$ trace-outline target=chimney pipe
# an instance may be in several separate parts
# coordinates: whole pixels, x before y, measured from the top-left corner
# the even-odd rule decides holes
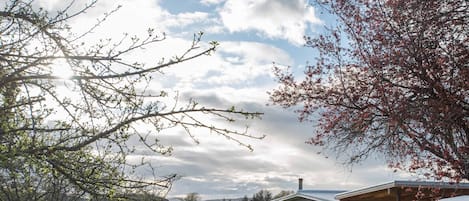
[[[303,190],[303,178],[299,178],[298,181],[299,182],[298,185],[299,183],[298,190],[299,191]]]

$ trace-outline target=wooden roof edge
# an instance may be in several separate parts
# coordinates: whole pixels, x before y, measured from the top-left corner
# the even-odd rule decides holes
[[[398,187],[421,187],[440,188],[449,189],[447,188],[462,189],[469,189],[469,183],[453,183],[447,182],[425,181],[411,181],[401,180],[392,181],[380,184],[357,189],[355,190],[349,191],[342,193],[337,194],[334,198],[339,200],[351,197],[365,194],[378,191]]]

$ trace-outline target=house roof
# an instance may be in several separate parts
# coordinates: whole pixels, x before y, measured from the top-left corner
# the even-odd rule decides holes
[[[334,198],[336,194],[346,192],[343,190],[300,190],[295,193],[296,194],[292,194],[279,198],[272,200],[275,201],[284,201],[293,199],[298,198],[303,198],[315,201],[332,201],[336,200]]]
[[[468,201],[469,199],[469,195],[464,195],[466,196],[460,196],[449,198],[442,199],[439,201]]]
[[[425,187],[445,189],[449,188],[456,189],[468,189],[469,191],[469,183],[457,183],[459,184],[444,182],[439,182],[417,181],[391,181],[393,182],[389,182],[377,185],[367,187],[345,192],[340,193],[335,196],[335,200],[336,199],[340,200],[346,198],[365,194],[378,191],[389,189],[397,187]]]

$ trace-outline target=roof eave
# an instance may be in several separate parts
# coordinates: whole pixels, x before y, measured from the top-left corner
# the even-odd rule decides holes
[[[404,181],[396,180],[398,181],[393,181],[373,186],[366,187],[342,193],[337,194],[334,198],[338,200],[346,198],[364,194],[373,192],[387,189],[397,187],[419,187],[421,186],[446,188],[450,188],[469,189],[469,183],[465,183],[453,184],[446,182],[436,182],[414,181]]]
[[[329,199],[325,199],[320,197],[313,196],[301,193],[302,192],[297,192],[293,194],[292,194],[282,197],[275,199],[271,200],[274,201],[282,201],[290,199],[295,197],[299,197],[312,200],[325,201],[330,201]]]
[[[393,181],[391,182],[383,183],[378,185],[365,187],[359,189],[346,192],[337,194],[335,197],[335,199],[339,200],[345,198],[351,197],[363,194],[377,191],[394,187],[395,185],[395,181]]]

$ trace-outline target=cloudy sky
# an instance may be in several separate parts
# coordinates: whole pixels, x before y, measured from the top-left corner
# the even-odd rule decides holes
[[[333,17],[322,14],[305,0],[112,0],[101,0],[95,7],[72,21],[70,25],[77,33],[84,27],[90,27],[106,12],[110,12],[118,6],[122,6],[119,10],[111,15],[94,33],[95,38],[102,37],[120,38],[124,32],[137,35],[142,34],[149,28],[167,33],[167,40],[134,56],[146,60],[153,60],[182,53],[190,45],[194,33],[204,31],[203,43],[215,40],[220,43],[218,50],[210,56],[205,56],[167,69],[152,82],[152,88],[179,92],[183,99],[193,98],[202,104],[212,107],[227,108],[232,105],[245,110],[265,113],[262,119],[248,122],[251,134],[266,135],[264,140],[241,139],[255,148],[253,152],[222,137],[203,131],[194,133],[200,142],[199,146],[184,132],[169,130],[158,135],[161,142],[174,148],[173,155],[166,157],[149,154],[146,155],[158,169],[158,174],[162,175],[176,173],[182,176],[174,185],[168,197],[183,196],[191,192],[197,192],[205,199],[241,197],[245,195],[249,196],[262,189],[268,189],[275,193],[281,190],[296,190],[298,177],[303,177],[305,189],[352,189],[407,177],[404,173],[388,170],[383,160],[371,159],[362,164],[351,167],[342,166],[333,154],[327,158],[316,153],[321,149],[304,143],[310,136],[314,129],[312,123],[299,123],[293,109],[287,110],[269,104],[268,92],[276,87],[272,71],[273,62],[283,66],[291,66],[294,72],[301,73],[307,61],[314,61],[314,50],[303,47],[303,35],[313,36],[323,32],[323,26],[335,23]],[[63,0],[44,0],[37,3],[51,11],[65,5]]]

